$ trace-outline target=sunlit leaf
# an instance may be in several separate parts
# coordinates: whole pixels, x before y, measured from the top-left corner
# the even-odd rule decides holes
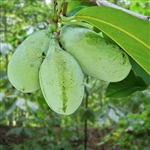
[[[75,14],[75,19],[79,21],[84,21],[89,23],[99,29],[107,35],[112,39],[125,51],[149,74],[150,74],[150,27],[150,23],[149,21],[145,21],[135,17],[120,10],[103,6],[99,7],[97,6],[93,6],[95,7],[90,7],[83,9]]]
[[[130,57],[130,61],[132,65],[132,67],[137,76],[141,77],[147,85],[150,85],[150,75],[140,66],[131,58]]]

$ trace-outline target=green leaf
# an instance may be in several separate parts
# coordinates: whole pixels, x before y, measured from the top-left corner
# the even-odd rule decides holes
[[[83,3],[78,0],[74,1],[68,1],[67,9],[66,13],[68,16],[69,11],[70,12],[75,8],[82,5],[82,4]]]
[[[27,135],[30,137],[32,137],[33,133],[31,132],[30,128],[26,127],[23,128],[23,132],[26,136]]]
[[[141,78],[137,76],[132,72],[125,78],[125,79],[119,82],[110,83],[107,88],[106,95],[106,97],[119,98],[126,97],[137,91],[142,91],[146,89],[148,87],[142,79],[143,78]]]
[[[74,15],[80,10],[87,7],[88,6],[79,6],[70,11],[67,15],[67,17],[70,17]]]
[[[19,100],[18,98],[6,111],[6,115],[8,116],[12,114],[15,110],[17,106],[18,105],[16,105]]]
[[[22,133],[23,129],[23,127],[15,127],[17,128],[13,128],[7,132],[6,136],[13,135],[20,135]]]
[[[119,117],[116,113],[112,108],[110,108],[109,113],[108,115],[111,120],[117,123],[119,121]]]
[[[150,85],[150,75],[144,70],[143,69],[143,68],[136,63],[131,57],[130,60],[130,61],[133,69],[137,76],[141,77],[147,85]]]
[[[150,23],[149,21],[145,21],[135,17],[120,10],[103,6],[95,6],[91,7],[85,8],[76,13],[75,18],[76,20],[80,21],[84,21],[89,23],[99,29],[107,35],[112,39],[126,52],[149,74],[150,74],[150,27]]]

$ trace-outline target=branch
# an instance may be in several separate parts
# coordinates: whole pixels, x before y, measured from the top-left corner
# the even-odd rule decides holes
[[[88,136],[88,127],[87,120],[88,122],[87,117],[84,122],[84,150],[87,150],[87,146]],[[89,94],[85,85],[85,90],[86,94],[85,99],[85,108],[88,109],[88,106]],[[90,83],[89,82],[89,76],[87,76],[86,79],[86,84]]]
[[[141,14],[134,12],[131,11],[116,5],[111,3],[106,0],[96,0],[97,5],[100,5],[109,7],[113,8],[118,9],[132,15],[143,20],[147,20],[150,21],[150,16],[145,16]]]

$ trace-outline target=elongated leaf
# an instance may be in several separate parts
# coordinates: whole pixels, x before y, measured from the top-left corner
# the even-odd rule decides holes
[[[141,80],[143,79],[137,76],[132,72],[125,78],[125,79],[119,82],[114,83],[110,83],[107,88],[106,95],[107,97],[120,98],[128,96],[135,92],[139,90],[140,91],[144,90],[148,87],[147,86],[143,80]]]
[[[137,76],[141,77],[146,84],[149,85],[150,85],[150,75],[144,70],[143,69],[143,68],[138,65],[131,57],[130,60],[130,61],[133,69]]]
[[[108,115],[110,119],[117,123],[119,121],[119,117],[113,109],[110,109]]]
[[[6,136],[13,135],[20,135],[22,133],[23,129],[23,127],[15,127],[17,128],[13,128],[7,132]]]
[[[91,24],[102,31],[111,38],[123,49],[149,74],[150,74],[150,23],[149,21],[145,21],[128,14],[120,10],[103,6],[99,7],[100,6],[93,6],[95,7],[90,7],[83,9],[76,13],[75,18],[75,19],[79,21],[83,21],[87,22]]]
[[[66,12],[67,16],[69,16],[68,13],[69,13],[75,8],[82,5],[82,4],[83,3],[78,0],[74,1],[67,1],[68,3]]]
[[[88,6],[79,6],[75,8],[67,14],[67,17],[70,17],[74,15],[80,10],[87,7]]]

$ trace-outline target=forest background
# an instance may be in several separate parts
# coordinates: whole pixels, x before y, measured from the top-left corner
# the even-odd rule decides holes
[[[1,0],[0,5],[1,9],[0,40],[0,90],[0,150],[52,150],[80,150],[84,149],[91,150],[115,150],[119,149],[124,150],[149,150],[150,148],[150,86],[146,90],[133,93],[132,95],[125,98],[115,99],[117,98],[107,98],[105,93],[108,83],[100,80],[98,80],[85,76],[86,90],[83,102],[79,109],[73,114],[69,116],[65,116],[59,115],[51,110],[48,106],[43,97],[40,89],[32,94],[24,94],[15,89],[10,83],[7,76],[7,66],[11,56],[20,43],[28,36],[35,31],[47,28],[49,20],[52,16],[53,8],[53,3],[45,0]],[[117,5],[135,12],[148,16],[150,16],[150,5],[148,1],[134,0],[135,1],[125,0],[108,0]]]

